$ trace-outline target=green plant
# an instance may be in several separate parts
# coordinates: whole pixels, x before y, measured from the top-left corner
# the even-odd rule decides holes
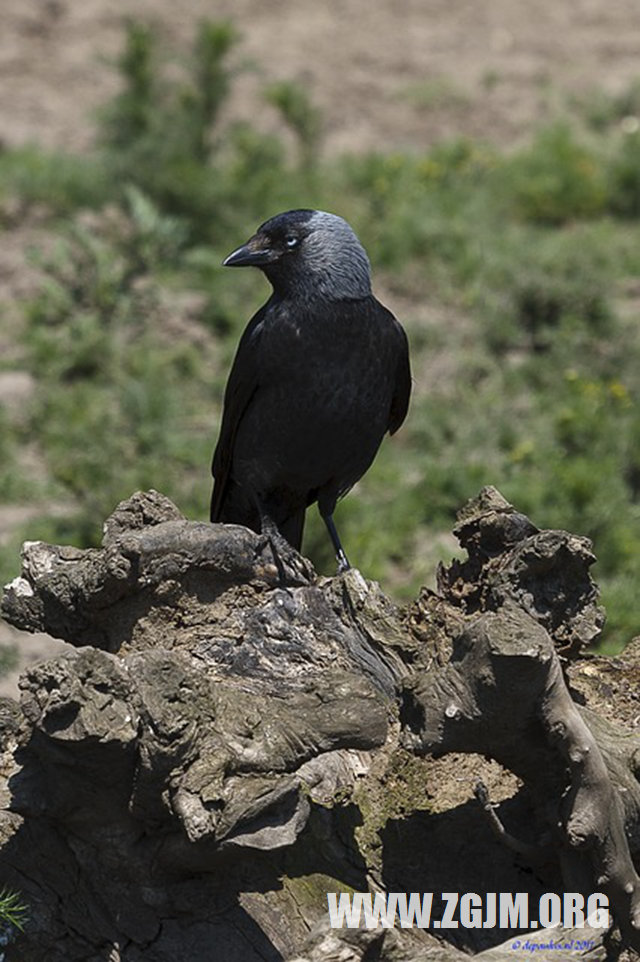
[[[574,98],[575,103],[583,112],[589,125],[599,133],[605,132],[612,126],[621,122],[630,117],[635,118],[640,117],[640,78],[636,78],[630,82],[628,86],[619,93],[612,94],[600,88],[592,88],[583,97]]]
[[[321,116],[317,108],[313,105],[307,92],[300,84],[289,81],[280,81],[269,86],[265,94],[267,101],[277,108],[286,123],[295,135],[298,142],[302,167],[309,169],[315,166],[319,158],[320,143],[322,130]]]
[[[137,21],[129,21],[126,28],[125,48],[116,63],[123,83],[123,90],[101,112],[102,141],[108,148],[125,149],[140,141],[154,129],[156,122],[154,116],[155,109],[160,96],[155,64],[156,44],[154,33],[150,27]]]
[[[28,918],[28,907],[22,900],[21,895],[17,892],[5,886],[0,891],[0,923],[7,924],[13,926],[20,931],[23,931]]]
[[[39,205],[47,211],[57,215],[66,214],[80,207],[98,207],[106,201],[113,189],[108,166],[102,157],[92,156],[81,156],[60,152],[47,152],[33,144],[13,149],[0,149],[0,201],[18,198],[21,206],[20,216],[24,217],[33,206]]]
[[[212,163],[216,151],[215,128],[220,108],[228,92],[231,73],[226,61],[237,40],[233,26],[204,20],[198,25],[186,71],[178,75],[167,76],[165,59],[161,59],[156,36],[150,28],[136,21],[129,22],[125,49],[117,64],[124,89],[100,112],[100,140],[108,165],[117,181],[136,185],[169,213],[187,218],[191,231],[199,233],[205,210],[210,218],[224,195],[217,189]]]
[[[234,27],[229,23],[203,20],[200,24],[196,34],[193,51],[192,85],[185,89],[183,110],[194,119],[187,127],[192,130],[192,152],[201,162],[206,162],[210,152],[209,135],[214,126],[221,108],[229,92],[231,75],[226,63],[227,57],[237,42],[238,38]]]
[[[18,430],[11,422],[4,409],[0,405],[0,500],[5,501],[20,500],[29,488],[21,471],[18,460],[20,439]]]
[[[133,192],[130,217],[107,218],[88,227],[76,225],[51,258],[41,262],[49,277],[42,294],[30,306],[26,346],[38,384],[31,420],[45,451],[53,481],[74,497],[89,524],[79,521],[89,542],[98,537],[99,519],[135,488],[152,486],[161,472],[165,475],[168,493],[188,499],[189,469],[207,461],[207,453],[183,435],[205,390],[201,377],[190,378],[200,365],[194,344],[175,342],[164,335],[160,287],[152,272],[174,257],[182,236],[180,228],[171,218],[162,219],[147,199]],[[186,475],[181,484],[176,480],[181,471]],[[179,489],[169,480],[172,473]]]
[[[543,130],[537,134],[532,145],[515,156],[510,163],[503,165],[505,185],[517,212],[523,219],[537,223],[555,225],[577,219],[598,216],[605,208],[607,194],[604,172],[596,156],[577,140],[568,124],[557,124]]]
[[[20,661],[17,644],[8,644],[6,645],[0,645],[0,677],[4,676],[15,670],[18,666]],[[0,905],[0,918],[1,916],[1,903]]]
[[[624,136],[620,143],[619,148],[610,163],[608,172],[609,180],[609,207],[614,214],[625,217],[634,218],[640,217],[640,132],[636,131]]]
[[[569,328],[594,334],[604,334],[611,319],[610,293],[613,270],[606,248],[589,230],[576,225],[551,232],[518,227],[506,231],[501,239],[494,242],[490,255],[474,279],[475,302],[486,317],[485,335],[491,348],[500,352],[516,348],[547,352],[555,339],[570,338]]]

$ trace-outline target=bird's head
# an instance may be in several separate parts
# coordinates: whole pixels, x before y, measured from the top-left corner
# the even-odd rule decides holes
[[[223,262],[223,266],[256,266],[263,271],[278,294],[311,298],[317,296],[332,300],[364,298],[371,293],[370,266],[366,252],[349,224],[341,217],[327,212],[301,209],[282,213],[265,222],[245,244],[231,253]]]

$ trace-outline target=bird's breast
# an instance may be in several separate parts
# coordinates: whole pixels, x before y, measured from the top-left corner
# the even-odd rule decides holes
[[[394,365],[377,326],[366,318],[345,320],[330,314],[298,318],[284,312],[265,325],[261,337],[258,387],[240,425],[236,445],[236,456],[246,474],[261,473],[260,484],[266,486],[283,483],[304,489],[316,488],[336,477],[343,477],[347,485],[354,483],[371,461],[387,428],[392,394]]]
[[[269,386],[285,382],[289,385],[302,385],[307,392],[319,386],[339,388],[353,386],[362,386],[368,381],[382,377],[389,368],[389,358],[386,354],[384,340],[376,326],[359,320],[344,320],[337,312],[335,317],[329,311],[319,316],[314,314],[298,317],[287,312],[265,325],[261,340],[260,361],[261,385]]]

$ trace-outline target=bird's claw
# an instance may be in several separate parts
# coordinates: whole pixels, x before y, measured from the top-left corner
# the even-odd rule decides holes
[[[305,585],[313,583],[317,576],[314,568],[310,561],[297,552],[287,541],[274,526],[268,526],[265,531],[264,525],[262,535],[270,548],[281,584],[298,585]]]

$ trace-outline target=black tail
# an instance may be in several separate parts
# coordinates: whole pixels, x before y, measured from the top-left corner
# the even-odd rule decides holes
[[[299,551],[301,550],[305,518],[305,509],[303,508],[289,516],[285,521],[277,525],[279,530],[292,547]]]
[[[214,486],[211,502],[210,521],[215,522],[244,525],[259,534],[262,529],[260,512],[254,500],[248,495],[244,489],[232,481],[228,481],[222,497],[217,489],[217,485]],[[305,508],[303,507],[282,518],[279,514],[272,518],[274,522],[282,535],[292,547],[299,551],[301,550],[305,518]]]
[[[243,489],[232,481],[227,481],[222,497],[216,481],[214,485],[211,502],[210,521],[215,522],[243,525],[260,534],[261,528],[259,512],[253,500],[247,495]]]

